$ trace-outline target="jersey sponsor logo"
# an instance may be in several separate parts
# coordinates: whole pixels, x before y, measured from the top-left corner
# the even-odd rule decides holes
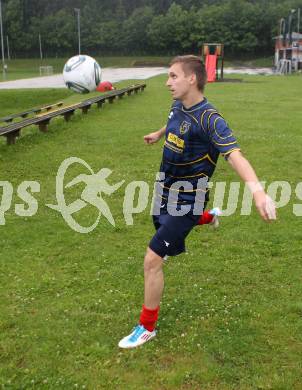
[[[173,117],[174,113],[175,112],[171,111],[168,117],[170,119]]]
[[[167,140],[172,143],[176,145],[179,148],[184,149],[185,144],[183,139],[180,138],[176,135],[172,133],[170,133],[168,134],[168,138]]]
[[[184,134],[188,132],[190,130],[191,124],[190,122],[183,121],[180,126],[180,134]]]
[[[183,149],[178,148],[170,143],[166,141],[165,142],[164,146],[172,151],[176,153],[181,154],[183,153]]]

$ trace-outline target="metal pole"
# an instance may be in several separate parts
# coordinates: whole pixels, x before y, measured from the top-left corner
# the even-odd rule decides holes
[[[1,38],[2,56],[3,74],[3,79],[7,78],[6,77],[6,69],[4,53],[4,49],[3,34],[2,14],[2,7],[1,0],[0,1],[0,22]]]
[[[10,60],[11,59],[10,55],[9,40],[8,35],[6,36],[7,40],[7,59]]]
[[[78,31],[79,47],[79,55],[81,52],[81,41],[80,26],[80,11],[79,9],[78,16]]]
[[[298,13],[297,28],[297,32],[299,35],[300,31],[300,8],[298,8]],[[299,40],[299,37],[298,38]]]
[[[39,42],[40,54],[40,58],[42,61],[43,57],[42,48],[41,39],[41,35],[39,32]]]
[[[279,25],[280,31],[280,35],[286,34],[285,33],[286,28],[285,24],[285,20],[286,19],[282,18],[280,20],[280,27]]]
[[[288,20],[289,25],[288,28],[288,33],[289,43],[291,46],[292,42],[292,27],[293,15],[296,11],[295,9],[291,9],[291,10]]]
[[[74,9],[77,14],[77,18],[78,32],[78,54],[82,53],[81,52],[81,44],[80,27],[80,9],[78,8],[74,8]]]

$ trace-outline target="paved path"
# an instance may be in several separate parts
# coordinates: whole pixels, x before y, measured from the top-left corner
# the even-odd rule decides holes
[[[256,68],[238,67],[234,68],[228,67],[229,68],[224,68],[224,73],[227,74],[239,74],[258,75],[270,75],[274,74],[272,68]]]
[[[163,67],[144,67],[140,68],[104,68],[102,71],[102,81],[109,81],[113,83],[125,80],[136,79],[140,80],[145,79],[161,74],[167,74],[167,68]],[[57,75],[16,80],[4,82],[0,82],[0,89],[11,89],[34,88],[66,88],[63,80],[62,73]],[[224,74],[230,74],[234,73],[241,74],[262,74],[269,75],[274,73],[270,68],[241,68],[224,68]]]
[[[148,68],[106,68],[102,69],[102,81],[109,81],[113,83],[124,80],[137,79],[145,79],[161,74],[167,73],[167,68],[163,67],[152,67]],[[3,82],[0,82],[0,89],[10,89],[33,88],[66,88],[64,83],[62,73],[57,75],[47,76]]]

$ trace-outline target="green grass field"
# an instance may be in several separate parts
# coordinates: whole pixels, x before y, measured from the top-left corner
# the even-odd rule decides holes
[[[137,321],[143,298],[143,255],[153,232],[150,214],[151,194],[148,209],[134,216],[134,226],[126,226],[122,210],[126,185],[135,180],[148,182],[151,190],[160,161],[162,144],[149,147],[143,144],[143,135],[161,127],[167,120],[171,99],[164,85],[165,75],[148,80],[146,91],[103,106],[101,110],[93,108],[86,117],[78,112],[68,124],[62,118],[51,121],[47,134],[39,133],[36,127],[25,130],[15,145],[7,147],[3,139],[0,144],[0,161],[1,181],[10,181],[14,190],[12,206],[5,214],[5,225],[0,226],[1,259],[0,264],[0,386],[4,389],[142,389],[150,390],[191,389],[245,390],[250,389],[301,389],[302,349],[301,218],[293,215],[293,203],[301,204],[294,189],[301,178],[301,76],[279,77],[245,76],[242,83],[216,83],[207,86],[207,96],[225,116],[237,135],[243,151],[254,166],[262,181],[289,181],[292,191],[290,203],[278,210],[278,222],[271,224],[264,224],[254,209],[250,216],[240,216],[240,206],[232,216],[222,218],[220,230],[214,231],[206,226],[193,231],[187,241],[188,253],[169,260],[165,267],[165,289],[156,338],[141,348],[130,351],[120,351],[117,346],[119,339],[130,331]],[[68,226],[59,213],[44,205],[56,203],[56,173],[62,161],[72,155],[85,160],[95,172],[106,167],[114,171],[108,180],[112,184],[124,179],[126,183],[111,197],[106,198],[116,222],[115,229],[103,217],[94,231],[88,234],[77,233]],[[0,116],[38,105],[73,98],[68,90],[0,91]],[[38,211],[34,216],[22,217],[15,214],[15,205],[25,203],[18,197],[17,188],[26,179],[40,182],[40,192],[33,194],[38,203]],[[220,159],[213,181],[239,181],[226,162]],[[84,227],[92,224],[97,216],[95,207],[89,205],[74,216]],[[65,191],[69,202],[79,198],[85,185],[80,184]],[[83,166],[75,165],[69,169],[65,183],[80,173],[88,173]]]
[[[50,58],[48,59],[14,59],[7,61],[8,69],[5,81],[3,78],[2,67],[0,74],[0,82],[18,79],[36,77],[40,76],[40,66],[53,66],[53,73],[61,73],[64,66],[68,58]],[[117,57],[96,57],[96,59],[102,67],[131,67],[135,65],[140,66],[155,66],[164,66],[168,65],[172,57],[166,56],[167,57],[151,56],[121,57],[115,56]],[[225,60],[225,66],[245,66],[252,67],[256,66],[272,67],[272,58],[268,57],[251,60]]]

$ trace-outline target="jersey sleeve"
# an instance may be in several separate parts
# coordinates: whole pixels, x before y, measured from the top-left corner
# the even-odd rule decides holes
[[[203,129],[207,134],[210,141],[215,148],[227,159],[230,153],[236,150],[240,150],[240,148],[236,138],[224,119],[215,109],[211,109],[204,112],[201,117],[201,124]]]

